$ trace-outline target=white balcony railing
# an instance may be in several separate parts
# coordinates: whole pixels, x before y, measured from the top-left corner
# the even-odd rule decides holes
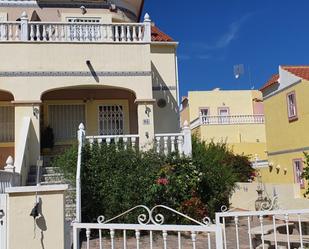
[[[213,116],[201,115],[200,117],[191,122],[191,128],[194,128],[200,125],[224,125],[243,124],[263,124],[265,123],[265,119],[264,115],[239,115],[219,116]]]
[[[120,43],[132,43],[151,42],[151,22],[148,14],[145,15],[144,23],[112,23],[108,24],[102,23],[85,23],[63,22],[31,22],[24,12],[20,22],[0,22],[0,42],[28,42],[86,42],[109,43],[117,42]]]
[[[130,147],[134,149],[139,145],[139,135],[102,135],[100,136],[86,136],[85,138],[89,143],[91,145],[95,142],[97,142],[100,146],[100,144],[105,143],[108,145],[113,144],[111,143],[117,144],[122,143],[125,149],[129,148]]]

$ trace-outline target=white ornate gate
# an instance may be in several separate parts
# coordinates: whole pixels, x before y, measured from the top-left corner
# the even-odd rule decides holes
[[[78,249],[78,234],[81,229],[85,234],[86,239],[84,248],[90,249],[94,248],[98,249],[109,248],[121,248],[125,249],[134,247],[138,249],[143,248],[155,249],[159,246],[164,249],[173,248],[181,249],[189,246],[194,249],[204,248],[213,249],[222,249],[222,227],[211,224],[210,219],[206,217],[202,221],[198,221],[171,208],[161,205],[156,206],[151,209],[143,205],[139,205],[113,218],[106,220],[104,216],[97,217],[98,223],[73,223],[73,237],[74,249]],[[191,224],[185,225],[165,224],[165,218],[161,211],[170,212],[173,218],[183,218]],[[134,214],[139,209],[144,210],[137,214],[137,224],[130,224],[116,223],[123,217]],[[98,237],[94,236],[95,234],[98,234]]]
[[[0,194],[0,249],[7,249],[7,231],[6,233],[7,225],[7,221],[6,223],[7,217],[7,195],[5,194]]]

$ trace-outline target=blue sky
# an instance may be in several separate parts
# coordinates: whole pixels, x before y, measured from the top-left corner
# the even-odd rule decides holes
[[[210,90],[217,87],[224,89],[257,89],[266,82],[269,77],[278,71],[278,65],[294,65],[309,64],[309,0],[200,0],[196,1],[156,0],[146,0],[145,9],[158,27],[180,43],[178,48],[179,68],[180,96],[186,95],[188,90]],[[233,76],[233,68],[234,64],[245,64],[245,75],[237,80]],[[251,83],[249,79],[249,70],[251,74]]]

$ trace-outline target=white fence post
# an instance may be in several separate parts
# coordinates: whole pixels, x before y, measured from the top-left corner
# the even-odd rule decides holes
[[[21,41],[28,41],[29,30],[29,26],[28,24],[29,20],[26,12],[23,12],[21,18],[21,30],[20,37]]]
[[[151,21],[150,17],[148,13],[146,13],[144,17],[144,22],[145,26],[143,40],[145,42],[151,42]]]
[[[80,177],[81,173],[81,167],[82,153],[82,149],[85,136],[85,128],[82,122],[79,126],[79,129],[77,133],[78,139],[78,153],[77,164],[76,183],[76,222],[81,223],[82,220],[81,215],[81,181]],[[80,248],[79,243],[79,231],[77,230],[78,231],[73,231],[76,237],[76,244],[77,248]]]
[[[223,249],[223,230],[222,226],[220,222],[220,216],[216,214],[216,249]]]
[[[185,121],[184,123],[183,130],[184,138],[183,151],[186,156],[191,156],[192,154],[192,136],[190,127],[188,121]]]

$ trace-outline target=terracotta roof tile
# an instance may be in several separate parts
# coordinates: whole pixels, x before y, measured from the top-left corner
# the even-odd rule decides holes
[[[283,69],[293,74],[294,74],[294,75],[306,80],[309,80],[309,65],[305,65],[307,66],[282,66]]]
[[[282,69],[296,76],[306,80],[309,80],[309,65],[299,66],[289,66],[285,65],[287,66],[281,66]],[[264,91],[267,88],[277,83],[279,78],[279,74],[276,74],[272,76],[267,82],[260,90],[260,91]]]
[[[266,83],[264,86],[263,85],[261,89],[260,87],[260,91],[263,91],[267,88],[277,83],[278,83],[279,78],[279,74],[274,74]]]
[[[170,42],[175,41],[172,38],[163,32],[157,27],[156,26],[152,26],[151,31],[151,37],[152,41],[159,42]]]

